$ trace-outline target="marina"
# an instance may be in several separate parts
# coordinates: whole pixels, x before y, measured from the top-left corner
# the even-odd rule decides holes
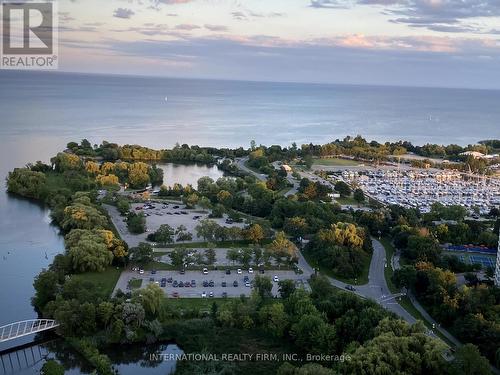
[[[500,203],[500,179],[467,174],[454,171],[433,171],[393,169],[389,170],[361,171],[342,171],[341,179],[354,186],[358,186],[368,195],[384,204],[394,204],[409,208],[419,208],[422,213],[429,212],[432,204],[438,202],[446,206],[459,205],[468,208],[471,214],[486,214],[494,207],[498,207]]]

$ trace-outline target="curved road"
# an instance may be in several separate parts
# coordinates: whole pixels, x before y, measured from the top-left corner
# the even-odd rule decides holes
[[[396,299],[398,295],[392,295],[387,285],[385,278],[384,270],[386,263],[386,258],[385,249],[379,241],[372,239],[373,245],[373,253],[370,265],[369,274],[369,281],[367,284],[355,287],[354,293],[364,298],[372,299],[385,308],[393,312],[406,321],[411,324],[415,323],[416,319],[401,306],[397,303]],[[299,251],[299,267],[306,273],[312,275],[314,272],[313,268],[309,265],[301,253]],[[331,284],[345,291],[348,284],[333,278],[329,277]]]

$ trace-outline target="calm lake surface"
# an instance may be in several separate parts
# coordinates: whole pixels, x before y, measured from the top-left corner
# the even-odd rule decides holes
[[[198,164],[184,164],[162,163],[156,165],[164,171],[163,185],[172,186],[176,183],[180,184],[183,186],[190,184],[195,188],[197,188],[197,181],[202,177],[207,176],[211,178],[215,181],[219,178],[224,176],[224,172],[218,169],[217,166],[210,166]]]
[[[31,72],[0,71],[0,177],[2,181],[13,168],[38,160],[46,161],[69,142],[86,138],[95,144],[103,140],[161,148],[172,147],[176,142],[207,146],[246,147],[252,139],[265,145],[315,142],[322,143],[349,135],[361,134],[380,141],[405,139],[421,144],[429,142],[466,144],[499,136],[500,112],[500,91],[291,84],[168,79]],[[32,281],[41,269],[48,266],[56,254],[63,251],[63,240],[55,227],[51,226],[48,209],[29,201],[11,197],[0,188],[0,325],[37,316],[29,303],[33,293]],[[165,183],[196,184],[197,178],[207,175],[215,179],[223,175],[214,167],[164,165]],[[129,365],[130,373],[140,373],[141,366]]]

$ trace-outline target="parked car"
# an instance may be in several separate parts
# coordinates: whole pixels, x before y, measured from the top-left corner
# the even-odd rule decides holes
[[[254,268],[250,268],[249,267],[248,272],[252,274],[254,272],[253,269]]]
[[[192,287],[196,287],[196,280],[192,280],[191,283],[191,285]]]
[[[213,280],[210,280],[209,285],[209,287],[214,287],[215,285]]]
[[[177,292],[173,292],[172,295],[173,298],[179,298],[179,293]]]
[[[242,274],[242,270],[241,269],[237,269],[237,274]]]
[[[207,296],[206,292],[202,292],[201,295],[202,298],[206,298]]]
[[[346,285],[345,288],[346,289],[350,291],[356,291],[356,289],[351,285]]]
[[[181,275],[184,275],[185,273],[185,269],[182,269],[180,272]]]
[[[249,281],[248,280],[245,284],[246,287],[250,287],[251,285]]]
[[[178,285],[178,287],[184,287],[184,285],[183,281],[180,281]]]
[[[226,275],[230,275],[231,274],[231,270],[229,269],[228,268],[225,272]]]
[[[151,270],[151,274],[153,274],[153,275],[157,273],[157,271],[155,270]]]
[[[273,279],[274,282],[279,282],[279,279],[277,275],[275,275]]]
[[[227,298],[228,295],[227,292],[223,292],[222,295],[223,298]]]
[[[167,283],[172,283],[173,282],[173,278],[171,277],[170,276],[167,280]]]
[[[248,282],[249,281],[249,277],[248,276],[244,276],[244,282]]]
[[[235,280],[233,283],[234,288],[235,287],[238,287],[238,282]]]
[[[214,293],[212,292],[210,292],[209,295],[210,298],[213,298],[214,297]]]
[[[144,270],[143,269],[139,269],[139,274],[144,274]]]
[[[167,279],[166,278],[162,278],[161,281],[161,287],[166,287],[167,281]]]
[[[176,280],[174,280],[172,285],[174,288],[178,287],[178,281]]]
[[[265,270],[264,269],[260,269],[259,272],[260,274],[264,274],[265,272]]]
[[[202,270],[203,274],[207,275],[205,274],[208,274],[208,269],[207,268],[203,268],[203,272]]]
[[[222,287],[226,287],[227,285],[227,284],[224,280],[221,284]]]

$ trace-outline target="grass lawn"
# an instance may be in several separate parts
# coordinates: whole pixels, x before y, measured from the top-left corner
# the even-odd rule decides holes
[[[353,160],[349,160],[337,158],[320,158],[318,159],[314,159],[314,165],[331,166],[356,166],[361,164]]]
[[[191,309],[210,310],[215,301],[219,306],[229,302],[233,299],[227,298],[167,298],[165,302],[168,305],[176,309]]]
[[[96,290],[104,297],[109,297],[111,294],[117,282],[122,271],[122,268],[109,267],[103,272],[90,272],[79,274],[72,275],[72,277],[82,280],[88,281],[92,282],[95,286]]]
[[[368,277],[370,264],[371,260],[371,255],[367,260],[364,265],[361,275],[355,279],[346,278],[338,275],[330,269],[319,264],[313,259],[305,252],[303,252],[304,257],[309,264],[314,268],[318,268],[320,272],[327,276],[331,277],[348,284],[357,285],[363,285],[368,283]]]

